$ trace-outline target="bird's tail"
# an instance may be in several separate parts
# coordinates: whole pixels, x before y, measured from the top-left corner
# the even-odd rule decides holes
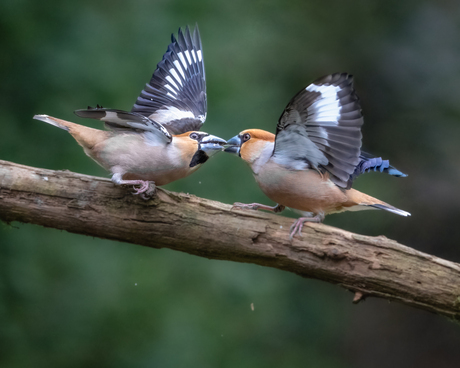
[[[46,115],[34,115],[33,119],[42,121],[62,129],[69,131],[72,126],[77,125],[77,124],[66,121]]]
[[[33,117],[35,120],[39,120],[68,131],[83,148],[92,148],[96,144],[102,141],[107,138],[110,133],[106,131],[102,131],[60,119],[46,115],[36,115]]]
[[[403,210],[397,208],[389,204],[379,200],[375,198],[353,189],[351,189],[346,192],[347,196],[350,201],[350,206],[347,210],[372,209],[380,209],[388,211],[406,217],[411,215],[410,213]]]
[[[411,214],[410,213],[385,203],[386,204],[377,203],[379,204],[375,204],[369,205],[371,207],[384,210],[397,214],[401,216],[406,216],[404,217],[411,216]]]

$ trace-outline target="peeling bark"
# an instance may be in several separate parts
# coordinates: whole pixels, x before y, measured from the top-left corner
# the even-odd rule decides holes
[[[314,278],[337,284],[353,292],[355,303],[372,296],[400,302],[460,321],[460,265],[409,248],[383,236],[373,237],[356,234],[321,224],[306,223],[303,230],[303,237],[289,241],[289,230],[292,220],[278,215],[254,211],[232,210],[229,205],[181,193],[171,192],[158,188],[156,197],[146,201],[130,194],[129,190],[116,186],[107,179],[78,174],[67,171],[55,171],[29,167],[0,160],[0,219],[6,222],[17,221],[45,226],[80,234],[132,243],[157,248],[168,248],[208,258],[251,263],[280,269],[295,273],[303,277]]]

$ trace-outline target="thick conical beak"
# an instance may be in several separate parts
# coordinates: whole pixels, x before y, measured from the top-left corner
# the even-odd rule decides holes
[[[211,135],[206,135],[208,136],[203,137],[200,142],[200,149],[205,152],[209,157],[217,152],[222,151],[227,143],[225,140],[215,136]]]
[[[227,141],[227,148],[225,148],[224,152],[231,153],[238,155],[239,155],[240,148],[241,144],[241,140],[239,136],[240,135],[237,135]]]

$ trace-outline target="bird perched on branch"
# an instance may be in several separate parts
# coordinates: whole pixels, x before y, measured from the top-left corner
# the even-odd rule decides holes
[[[144,88],[130,112],[99,107],[75,111],[76,116],[101,120],[109,130],[98,130],[45,115],[35,115],[34,118],[68,131],[83,148],[86,154],[113,174],[112,181],[120,185],[135,185],[135,194],[142,194],[143,198],[154,193],[156,185],[164,185],[187,176],[198,169],[210,156],[222,150],[226,141],[218,137],[199,131],[206,118],[207,104],[205,74],[200,35],[197,25],[192,34],[187,26],[184,33],[180,28],[176,39],[172,34],[172,41],[148,84]]]
[[[255,203],[249,204],[235,203],[233,208],[250,209],[261,209],[281,213],[287,206],[302,215],[291,227],[290,235],[291,239],[297,232],[300,237],[304,222],[322,222],[326,214],[371,209],[382,209],[403,216],[411,216],[409,213],[351,188],[354,179],[359,175],[370,170],[384,172],[397,177],[407,176],[389,164],[388,160],[384,160],[361,151],[361,128],[363,121],[359,100],[353,88],[353,77],[345,73],[337,73],[320,78],[294,96],[285,109],[280,118],[277,126],[276,135],[260,129],[247,129],[229,140],[225,152],[237,154],[250,165],[256,180],[263,192],[278,205],[273,207]]]

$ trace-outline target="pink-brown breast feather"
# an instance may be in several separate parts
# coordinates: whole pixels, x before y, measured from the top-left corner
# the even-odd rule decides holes
[[[189,175],[200,167],[198,166],[191,168],[189,165],[192,158],[197,149],[197,142],[185,137],[174,137],[172,142],[166,145],[154,146],[148,144],[142,135],[138,134],[118,134],[111,139],[101,145],[94,147],[94,153],[98,162],[107,169],[113,172],[122,172],[124,180],[134,180],[138,179],[143,180],[153,181],[160,186],[185,177]]]
[[[343,207],[356,205],[357,204],[349,200],[345,191],[341,189],[331,182],[327,174],[321,176],[316,170],[290,170],[270,161],[263,166],[258,175],[255,175],[256,180],[264,193],[271,199],[276,202],[285,206],[303,211],[315,213],[326,213],[341,211]]]

